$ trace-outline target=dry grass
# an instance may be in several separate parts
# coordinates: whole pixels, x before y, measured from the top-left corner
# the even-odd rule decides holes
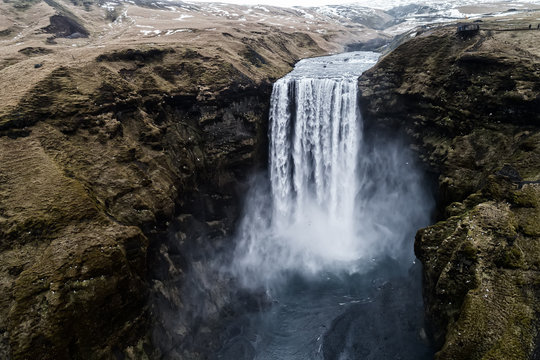
[[[3,85],[0,89],[0,118],[14,107],[31,87],[48,76],[58,66],[73,67],[85,66],[97,56],[120,48],[159,47],[190,48],[209,58],[219,57],[230,63],[247,76],[256,80],[268,75],[263,71],[255,71],[245,64],[242,54],[248,46],[255,48],[268,62],[285,72],[291,64],[300,58],[341,51],[345,43],[362,41],[379,36],[377,32],[358,25],[350,27],[332,22],[328,18],[318,17],[295,10],[267,7],[263,9],[232,5],[200,9],[196,11],[178,7],[162,8],[149,8],[128,4],[114,9],[119,16],[112,23],[106,9],[93,4],[88,12],[84,7],[67,2],[57,3],[50,1],[46,3],[42,1],[25,10],[16,9],[12,3],[0,2],[0,29],[11,33],[0,37],[0,77]],[[90,33],[90,37],[77,39],[55,38],[55,45],[46,40],[52,35],[43,32],[43,28],[49,25],[49,17],[56,13],[67,13],[75,17]],[[26,47],[42,47],[53,53],[29,56],[19,52]],[[303,36],[307,39],[305,46],[299,46],[298,39]],[[284,52],[292,53],[292,58],[282,59]],[[49,3],[59,5],[52,8]]]

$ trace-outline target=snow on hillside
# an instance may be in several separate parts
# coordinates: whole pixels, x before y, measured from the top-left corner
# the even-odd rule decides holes
[[[171,0],[120,0],[112,1],[102,0],[102,7],[110,10],[124,3],[179,13],[175,20],[181,21],[191,18],[196,14],[238,22],[238,26],[247,21],[258,22],[274,26],[300,29],[322,33],[327,32],[322,24],[334,23],[351,28],[362,29],[367,28],[382,32],[386,36],[398,35],[420,26],[437,23],[452,22],[467,18],[473,19],[485,16],[500,16],[533,9],[540,10],[540,5],[537,0],[503,1],[489,0],[362,0],[349,4],[303,7],[299,6],[289,7],[282,7],[271,5],[234,5],[223,2],[207,2]],[[140,30],[145,35],[156,35],[156,31]],[[266,0],[258,0],[260,4]],[[117,21],[123,21],[121,16]]]
[[[527,11],[533,9],[540,10],[540,4],[537,0],[509,1],[483,0],[459,0],[455,1],[433,0],[370,0],[369,2],[363,1],[341,5],[327,5],[313,8],[316,12],[330,17],[347,19],[352,22],[359,23],[375,29],[383,30],[387,33],[398,34],[422,25],[453,21],[466,18],[478,18],[484,16],[499,16],[522,11]]]

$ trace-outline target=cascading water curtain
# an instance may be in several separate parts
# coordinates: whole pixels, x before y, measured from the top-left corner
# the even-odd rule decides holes
[[[334,62],[318,63],[317,59],[300,62],[293,72],[275,83],[271,99],[269,169],[270,193],[257,185],[248,199],[244,218],[240,227],[234,267],[237,276],[247,285],[265,285],[290,272],[312,275],[322,271],[360,271],[375,255],[396,255],[404,236],[428,221],[426,207],[430,206],[418,171],[413,167],[406,151],[397,144],[384,140],[376,146],[366,146],[362,134],[363,126],[358,103],[357,79],[360,73],[371,66],[379,55],[371,53],[363,53],[361,61],[352,61],[344,55]]]

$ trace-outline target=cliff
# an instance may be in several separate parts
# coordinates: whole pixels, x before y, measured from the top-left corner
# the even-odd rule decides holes
[[[167,324],[167,317],[182,311],[194,313],[188,295],[180,293],[191,265],[187,250],[220,247],[233,227],[240,210],[241,187],[256,166],[265,163],[267,114],[272,81],[288,72],[298,58],[326,53],[334,49],[330,34],[327,42],[320,34],[294,30],[286,31],[248,21],[245,29],[232,29],[226,18],[213,22],[198,18],[200,29],[176,32],[167,37],[140,34],[135,21],[163,14],[163,10],[130,5],[131,20],[124,14],[108,26],[103,9],[88,3],[88,11],[76,4],[49,2],[24,3],[6,2],[1,5],[11,19],[27,20],[34,28],[18,29],[16,21],[11,29],[21,32],[18,39],[4,38],[0,70],[2,80],[0,116],[0,358],[10,359],[65,359],[154,358],[181,345],[197,318],[193,313],[174,324]],[[106,35],[100,29],[101,25],[111,29]],[[219,305],[209,315],[219,316]],[[150,335],[159,323],[155,339]],[[214,33],[219,27],[230,31]]]
[[[188,291],[210,291],[204,262],[214,250],[225,248],[239,213],[247,176],[266,159],[266,123],[272,81],[287,73],[298,59],[340,50],[347,41],[362,43],[377,38],[369,29],[312,19],[302,11],[233,8],[239,13],[246,10],[245,22],[218,7],[209,15],[192,5],[176,4],[173,10],[146,3],[111,9],[98,2],[12,1],[0,3],[1,42],[0,135],[0,358],[13,359],[142,359],[162,356],[196,358],[198,350],[186,345],[209,349],[217,343],[204,320],[221,317],[236,310],[227,307],[227,279],[214,288],[203,305]],[[467,39],[456,37],[452,28],[417,35],[390,54],[361,79],[363,109],[372,126],[368,131],[404,131],[410,136],[421,157],[440,180],[440,222],[418,233],[416,250],[425,267],[425,291],[428,313],[434,322],[433,336],[442,347],[439,359],[481,358],[522,359],[537,355],[539,238],[539,132],[539,57],[536,32],[484,32]],[[261,20],[268,16],[289,22],[275,26]],[[253,306],[247,297],[240,306]]]
[[[373,136],[388,132],[406,134],[429,170],[438,177],[438,211],[436,224],[418,231],[414,250],[424,266],[424,293],[427,313],[431,321],[431,333],[439,350],[435,359],[533,359],[539,355],[540,265],[540,158],[540,54],[537,44],[540,33],[528,30],[524,19],[523,24],[482,23],[480,32],[469,35],[457,34],[454,26],[416,33],[362,76],[359,82],[364,115]]]

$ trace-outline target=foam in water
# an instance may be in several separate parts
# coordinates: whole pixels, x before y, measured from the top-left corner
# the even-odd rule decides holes
[[[290,272],[311,275],[324,271],[360,271],[367,268],[373,258],[385,255],[396,257],[402,256],[404,239],[411,236],[416,228],[427,223],[426,208],[430,206],[426,190],[422,186],[419,174],[401,145],[383,138],[368,145],[362,137],[362,123],[358,105],[357,80],[359,75],[377,61],[379,54],[368,52],[356,52],[300,61],[292,72],[275,83],[271,99],[270,120],[269,185],[265,187],[264,181],[256,181],[248,198],[244,217],[240,225],[234,263],[234,274],[247,286],[267,286]],[[412,247],[404,252],[413,259]]]

